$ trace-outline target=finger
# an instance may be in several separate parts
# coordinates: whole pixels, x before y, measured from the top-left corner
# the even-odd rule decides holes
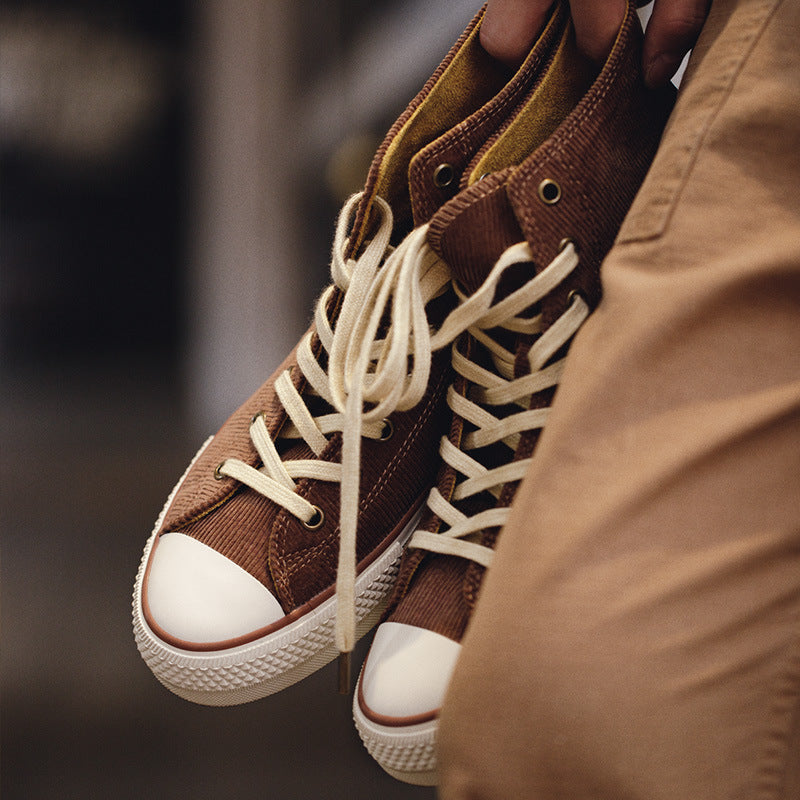
[[[596,62],[603,62],[610,52],[618,33],[626,11],[626,0],[569,0],[578,46],[583,53]]]
[[[512,67],[516,67],[524,60],[544,25],[553,0],[490,0],[481,26],[480,37],[481,44],[489,54]]]
[[[685,55],[695,44],[709,11],[711,0],[657,0],[654,5],[651,17],[646,31],[643,58],[646,82],[652,87],[664,85],[672,78]]]

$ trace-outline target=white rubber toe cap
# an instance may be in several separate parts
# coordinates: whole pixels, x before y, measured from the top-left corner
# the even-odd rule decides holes
[[[210,547],[185,534],[170,532],[160,537],[152,557],[144,589],[144,597],[149,618],[169,637],[187,644],[206,645],[239,638],[272,624],[283,617],[284,613],[277,600],[264,585],[240,567]]]
[[[460,644],[440,634],[414,626],[389,621],[378,627],[361,675],[361,700],[364,713],[377,717],[400,719],[436,713],[440,708],[461,648]]]

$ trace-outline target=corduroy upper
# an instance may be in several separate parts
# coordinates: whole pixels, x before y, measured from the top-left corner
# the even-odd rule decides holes
[[[541,144],[534,142],[533,149],[518,166],[508,166],[467,187],[432,216],[427,239],[449,266],[455,282],[468,294],[476,290],[504,250],[519,241],[526,241],[533,259],[526,265],[508,273],[497,294],[507,293],[540,273],[558,254],[566,240],[573,241],[580,259],[579,267],[529,312],[541,314],[544,331],[565,312],[575,291],[594,309],[600,298],[600,268],[651,161],[674,100],[673,90],[651,92],[645,88],[641,74],[641,29],[631,7],[608,60],[582,100]],[[471,560],[412,548],[406,552],[386,619],[425,628],[460,641],[477,598],[484,567]],[[470,515],[493,505],[510,506],[518,481],[506,483],[497,499],[486,493],[467,499],[458,507]],[[515,354],[515,378],[530,371],[527,356],[535,337],[521,334],[507,344]],[[465,333],[456,345],[467,356],[491,366],[481,344]],[[529,458],[542,430],[537,427],[523,433],[512,460]],[[442,495],[449,496],[459,479],[456,470],[444,464],[436,481]],[[457,447],[471,426],[454,413],[448,435]],[[554,387],[531,394],[530,409],[545,409],[553,402]],[[537,113],[535,90],[515,121],[518,130],[526,130],[519,116]],[[430,511],[420,527],[433,533],[441,528],[441,520]],[[490,465],[505,457],[494,445],[480,455]],[[460,376],[453,383],[454,391],[466,396],[475,390]],[[500,531],[496,527],[482,532],[481,543],[491,547]],[[513,410],[495,406],[491,411],[501,417]],[[517,142],[506,150],[520,152],[524,147]]]
[[[231,416],[190,470],[164,518],[160,533],[181,532],[206,544],[250,573],[276,596],[287,614],[333,590],[338,546],[339,484],[313,479],[300,479],[297,490],[324,513],[325,522],[313,531],[281,506],[216,470],[229,458],[258,468],[260,459],[250,437],[251,418],[261,413],[283,461],[315,458],[305,441],[280,437],[288,418],[273,388],[276,378],[288,369],[292,383],[303,395],[312,413],[325,413],[328,404],[320,397],[309,397],[295,350],[268,381]],[[477,41],[479,13],[431,79],[394,125],[374,159],[350,236],[350,253],[357,254],[371,236],[374,226],[374,196],[387,198],[394,212],[396,239],[423,222],[458,190],[459,180],[443,185],[432,178],[443,158],[458,177],[536,85],[555,44],[562,36],[567,16],[560,6],[530,56],[510,81],[507,69],[487,56]],[[414,508],[418,507],[435,476],[438,439],[448,422],[443,398],[449,375],[448,355],[440,354],[434,362],[427,394],[416,408],[392,415],[393,434],[387,441],[364,439],[362,450],[357,560],[368,560],[398,533]],[[336,463],[340,458],[341,433],[333,433],[319,459]],[[337,288],[331,296],[326,313],[331,326],[335,326],[343,294]],[[312,325],[312,345],[324,370],[325,354]]]

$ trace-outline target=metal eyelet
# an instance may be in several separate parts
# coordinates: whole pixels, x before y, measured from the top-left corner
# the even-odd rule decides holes
[[[577,252],[577,246],[574,241],[574,240],[568,237],[564,237],[559,243],[558,248],[558,253],[563,252],[571,244]]]
[[[570,307],[575,299],[579,299],[586,303],[586,299],[583,293],[580,290],[574,289],[568,293],[567,298],[567,305]]]
[[[487,171],[488,172],[484,172],[477,178],[478,182],[482,181],[483,180],[488,177],[491,173]]]
[[[436,186],[441,189],[446,188],[452,184],[455,178],[455,171],[452,165],[448,163],[443,163],[437,166],[433,174],[433,181]]]
[[[391,420],[385,417],[382,422],[383,426],[378,441],[387,441],[393,436],[394,432],[394,426]]]
[[[220,462],[214,470],[213,475],[214,479],[219,481],[224,479],[228,476],[223,475],[221,472],[222,467],[224,466],[225,462]]]
[[[549,178],[543,180],[538,187],[538,194],[540,199],[547,205],[554,205],[561,199],[562,193],[560,185],[555,181]]]
[[[311,518],[307,521],[302,521],[303,526],[308,530],[317,530],[324,524],[325,518],[324,512],[318,506],[313,506],[314,511]]]
[[[258,412],[251,417],[251,425],[255,424],[259,417],[265,418],[264,419],[266,423],[266,412],[262,410]]]

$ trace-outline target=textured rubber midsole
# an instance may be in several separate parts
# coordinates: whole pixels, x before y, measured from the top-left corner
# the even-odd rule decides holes
[[[360,737],[369,753],[387,773],[402,781],[418,785],[435,785],[437,781],[436,736],[438,725],[438,718],[414,725],[402,726],[388,726],[379,724],[367,718],[360,707],[357,692],[353,702],[353,718]]]
[[[252,701],[278,691],[300,680],[330,662],[338,654],[333,640],[337,599],[334,595],[288,625],[258,639],[239,646],[217,651],[188,651],[164,642],[149,628],[143,612],[142,599],[143,581],[147,564],[167,509],[184,479],[185,474],[169,497],[146,546],[137,576],[133,596],[133,624],[137,647],[155,676],[169,689],[185,699],[208,705],[231,705]],[[359,638],[377,624],[393,586],[405,542],[416,527],[420,515],[416,513],[394,541],[358,575],[356,582],[356,633]],[[204,451],[207,441],[193,461]]]

